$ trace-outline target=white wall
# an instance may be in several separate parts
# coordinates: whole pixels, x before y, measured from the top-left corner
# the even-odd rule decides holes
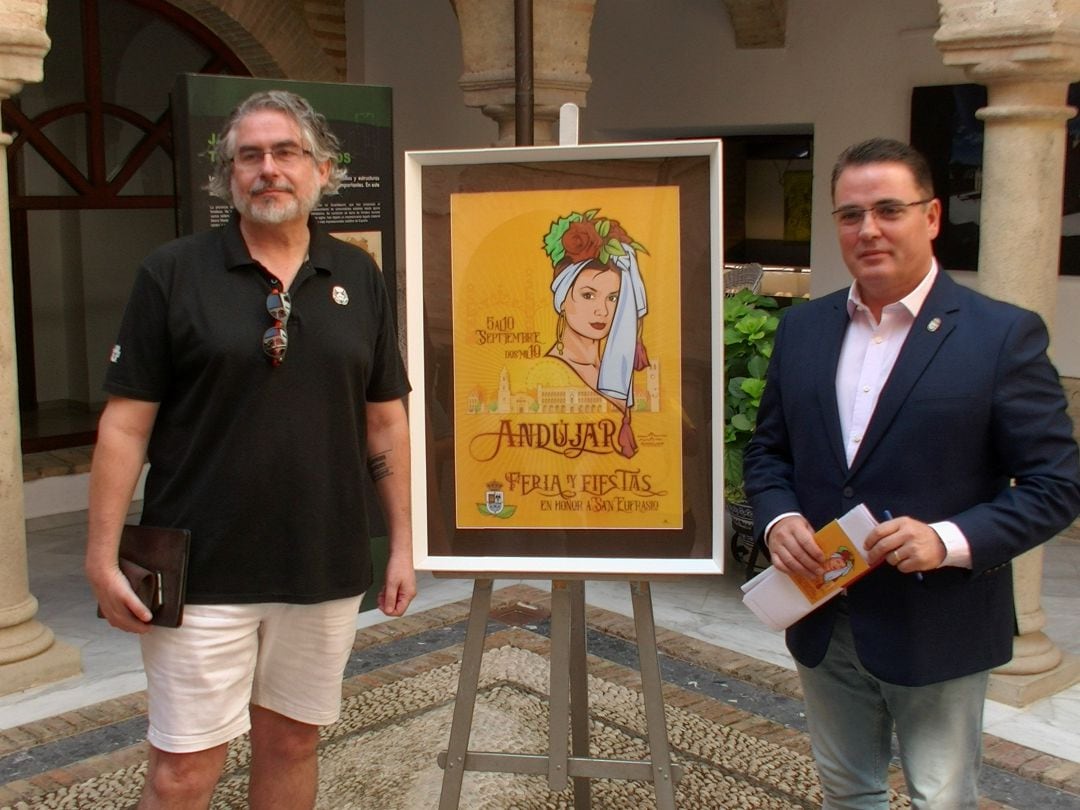
[[[588,69],[593,81],[581,119],[581,143],[708,135],[810,125],[814,133],[814,182],[812,238],[813,296],[847,285],[849,278],[840,258],[831,217],[829,177],[835,156],[849,144],[876,135],[908,139],[911,89],[920,85],[963,83],[969,80],[960,69],[945,67],[932,39],[937,26],[937,0],[815,0],[788,4],[786,48],[737,51],[727,12],[721,0],[598,0],[591,38]],[[392,85],[395,96],[395,144],[398,149],[488,146],[496,139],[496,125],[478,110],[465,108],[457,82],[461,69],[458,27],[448,0],[350,0],[349,71],[366,82]],[[1054,357],[1063,375],[1080,377],[1080,319],[1068,315],[1080,311],[1080,277],[1061,278],[1054,336]],[[959,273],[962,283],[978,284],[974,273]],[[363,28],[357,22],[362,4]]]
[[[709,0],[677,0],[662,4],[641,0],[607,3],[600,1],[594,25],[589,67],[594,83],[585,120],[597,134],[614,131],[625,137],[683,126],[701,134],[755,126],[812,125],[814,133],[814,185],[812,237],[813,295],[820,295],[850,281],[841,260],[831,219],[829,176],[835,158],[845,146],[876,134],[907,139],[911,88],[916,85],[966,82],[962,71],[944,66],[931,38],[937,26],[937,0],[908,0],[902,4],[884,0],[816,0],[812,3],[788,4],[786,48],[779,50],[738,50],[723,5]],[[679,47],[650,47],[650,42],[662,36]],[[641,80],[624,81],[620,78],[631,67]]]
[[[458,23],[449,0],[364,0],[360,14],[356,0],[350,0],[347,12],[347,68],[349,81],[391,86],[393,90],[395,147],[397,151],[453,148],[473,148],[491,146],[497,137],[496,125],[478,110],[464,106],[462,92],[456,83],[463,71]]]
[[[449,0],[423,0],[404,2],[397,0],[346,0],[347,52],[347,78],[349,82],[390,86],[393,92],[394,179],[396,207],[395,231],[397,248],[399,322],[405,324],[404,296],[405,288],[404,180],[403,159],[405,151],[459,148],[491,147],[498,135],[495,123],[476,110],[464,106],[462,93],[457,82],[463,71],[458,23]]]

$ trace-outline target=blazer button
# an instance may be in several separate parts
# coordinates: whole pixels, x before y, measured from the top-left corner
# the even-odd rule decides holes
[[[853,487],[845,487],[842,491],[843,497],[848,498],[853,498],[855,494]]]

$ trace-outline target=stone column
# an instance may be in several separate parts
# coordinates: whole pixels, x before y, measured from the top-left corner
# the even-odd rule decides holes
[[[1058,280],[1065,150],[1066,122],[1078,112],[1066,104],[1069,83],[1080,79],[1080,0],[940,0],[941,26],[935,38],[947,65],[963,66],[971,80],[988,86],[988,105],[976,114],[985,123],[978,285],[981,292],[1039,312],[1053,332]],[[1014,658],[991,676],[990,697],[1019,707],[1080,681],[1080,659],[1064,655],[1042,631],[1047,621],[1041,606],[1043,551],[1040,547],[1014,560],[1014,586],[1019,635],[1014,638]]]
[[[6,149],[12,138],[4,132],[0,136],[0,694],[6,694],[80,673],[79,651],[69,645],[56,641],[51,631],[35,619],[38,601],[29,593],[22,479],[22,462],[13,313]],[[0,98],[6,99],[18,93],[26,81],[41,81],[43,60],[50,43],[45,31],[45,2],[41,0],[0,0]]]
[[[596,0],[540,0],[533,4],[534,64],[534,145],[556,145],[559,110],[563,103],[572,103],[583,108],[591,80],[586,71],[590,32]],[[515,71],[514,0],[450,0],[458,19],[461,33],[464,72],[459,81],[464,93],[466,105],[476,107],[499,124],[497,146],[515,145]]]

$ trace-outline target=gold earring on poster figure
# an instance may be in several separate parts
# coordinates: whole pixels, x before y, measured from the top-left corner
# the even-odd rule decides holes
[[[564,346],[562,338],[566,324],[565,309],[561,309],[559,313],[556,330],[556,349],[559,355],[562,355],[564,351]]]

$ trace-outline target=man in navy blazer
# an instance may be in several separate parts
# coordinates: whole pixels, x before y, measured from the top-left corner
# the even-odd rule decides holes
[[[1080,462],[1058,375],[1047,357],[1048,333],[1039,315],[962,288],[939,269],[931,249],[942,215],[925,158],[901,142],[875,138],[845,150],[833,170],[832,189],[841,252],[854,281],[851,287],[791,309],[781,321],[754,436],[745,456],[746,490],[754,509],[756,536],[764,536],[775,567],[793,576],[821,577],[824,558],[812,532],[862,502],[882,521],[869,537],[870,564],[883,563],[845,592],[788,629],[787,642],[801,676],[813,748],[829,810],[887,808],[891,733],[895,730],[914,808],[976,808],[982,717],[989,670],[1010,660],[1015,623],[1010,560],[1064,529],[1080,513]]]

